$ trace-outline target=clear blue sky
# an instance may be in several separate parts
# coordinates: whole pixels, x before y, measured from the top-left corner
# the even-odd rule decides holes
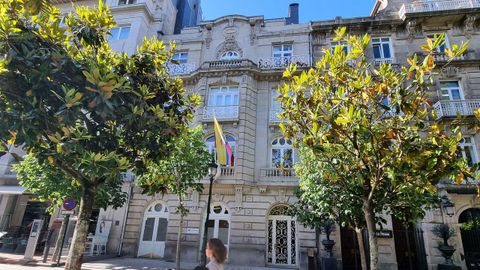
[[[258,15],[264,15],[265,19],[273,18],[288,17],[288,5],[295,2],[300,4],[300,22],[307,22],[311,21],[333,19],[337,16],[341,16],[345,18],[353,17],[368,16],[372,10],[375,0],[332,0],[328,1],[324,0],[235,0],[201,0],[204,20],[210,20],[226,15],[237,14],[249,16]]]

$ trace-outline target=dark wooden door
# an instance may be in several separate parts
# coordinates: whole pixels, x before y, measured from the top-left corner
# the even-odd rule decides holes
[[[342,258],[343,270],[361,270],[361,261],[358,243],[355,231],[351,229],[347,228],[341,228],[340,232],[341,234],[341,244]]]
[[[392,216],[393,227],[393,231],[395,243],[395,249],[397,260],[398,270],[411,270],[424,269],[424,265],[422,262],[422,258],[425,254],[424,250],[420,250],[423,246],[423,237],[420,229],[416,230],[415,226],[411,222],[407,225],[396,219]]]
[[[468,270],[480,270],[480,228],[474,228],[469,230],[465,230],[461,229],[461,234],[463,245],[465,259],[466,265]]]

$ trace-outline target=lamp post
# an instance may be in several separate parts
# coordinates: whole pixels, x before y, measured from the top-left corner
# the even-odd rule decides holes
[[[202,254],[202,266],[206,266],[206,256],[205,251],[207,243],[208,231],[208,224],[210,212],[210,206],[211,202],[212,190],[213,182],[217,173],[217,170],[218,166],[215,161],[213,155],[212,156],[212,160],[210,165],[209,168],[208,174],[210,183],[209,188],[209,189],[206,213],[206,218],[204,226],[204,230],[201,254]]]
[[[455,213],[455,204],[452,202],[446,197],[442,199],[442,206],[445,213],[447,215],[450,217],[452,217]]]

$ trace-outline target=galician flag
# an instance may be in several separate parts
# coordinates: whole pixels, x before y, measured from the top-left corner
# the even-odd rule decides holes
[[[217,157],[217,162],[221,165],[225,166],[228,165],[232,166],[233,164],[233,152],[224,135],[220,125],[217,120],[215,116],[214,117],[214,121],[215,141],[215,146]]]

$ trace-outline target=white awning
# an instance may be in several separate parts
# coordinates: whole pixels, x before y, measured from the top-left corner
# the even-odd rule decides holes
[[[0,186],[0,194],[16,194],[18,195],[23,194],[26,189],[25,187],[19,186]]]

